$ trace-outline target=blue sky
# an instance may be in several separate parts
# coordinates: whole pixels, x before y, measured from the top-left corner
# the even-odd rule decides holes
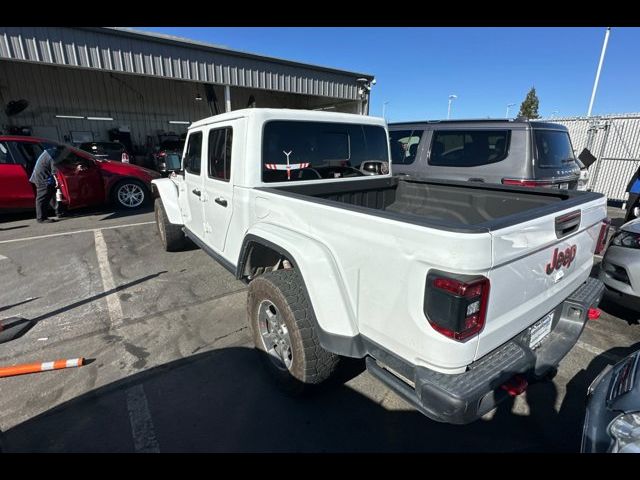
[[[544,117],[586,115],[606,28],[450,28],[440,27],[418,28],[306,28],[154,27],[138,27],[139,30],[152,31],[184,37],[254,53],[338,68],[375,75],[377,82],[372,91],[371,115],[381,115],[383,102],[388,102],[386,108],[388,121],[446,118],[449,94],[458,95],[452,106],[452,118],[467,118],[504,117],[508,103],[516,103],[510,113],[515,115],[530,86],[535,86],[540,102],[539,112]],[[640,28],[614,28],[611,33],[594,107],[593,114],[640,112]]]

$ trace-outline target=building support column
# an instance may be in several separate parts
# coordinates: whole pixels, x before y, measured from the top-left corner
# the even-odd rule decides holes
[[[231,103],[230,86],[225,84],[224,88],[225,106],[225,112],[230,112],[231,110]]]

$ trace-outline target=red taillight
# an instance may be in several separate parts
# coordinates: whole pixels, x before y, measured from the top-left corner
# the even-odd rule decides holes
[[[599,317],[600,319],[601,312],[598,308],[589,308],[588,311],[588,319],[591,320],[597,320]]]
[[[501,183],[505,185],[510,185],[528,187],[543,187],[550,186],[554,183],[552,181],[536,180],[525,179],[521,179],[503,178]]]
[[[500,387],[504,390],[511,396],[514,397],[521,394],[527,389],[528,385],[527,380],[523,377],[516,375]]]
[[[595,254],[600,254],[605,248],[608,235],[609,228],[610,222],[608,218],[603,221],[600,231],[595,250]]]
[[[123,152],[121,157],[121,161],[124,163],[129,163],[129,155],[125,152]]]
[[[444,276],[439,273],[430,273],[427,277],[427,285],[425,296],[424,312],[432,328],[445,336],[459,341],[463,341],[476,334],[484,327],[490,286],[489,280],[484,277],[476,277],[469,280]]]

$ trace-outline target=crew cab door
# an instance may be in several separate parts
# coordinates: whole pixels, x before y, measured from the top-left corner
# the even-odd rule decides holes
[[[184,166],[184,191],[180,191],[180,204],[183,211],[184,225],[199,238],[204,240],[203,173],[202,170],[203,131],[192,131],[189,135],[185,151]]]
[[[218,124],[207,132],[207,171],[204,180],[204,226],[206,243],[215,250],[219,252],[224,251],[226,237],[233,211],[233,185],[231,173],[233,150],[232,146],[234,130],[231,124]]]
[[[8,142],[0,142],[0,209],[12,209],[33,208],[35,199],[33,187],[28,179],[27,172],[24,166],[15,160],[9,148]]]

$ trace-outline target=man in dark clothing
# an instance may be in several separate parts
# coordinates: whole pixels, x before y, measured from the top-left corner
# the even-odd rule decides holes
[[[53,147],[46,150],[38,157],[32,174],[29,181],[36,185],[36,215],[38,223],[50,223],[55,221],[47,217],[47,209],[55,193],[55,177],[56,170],[55,165],[60,153],[59,147]]]

